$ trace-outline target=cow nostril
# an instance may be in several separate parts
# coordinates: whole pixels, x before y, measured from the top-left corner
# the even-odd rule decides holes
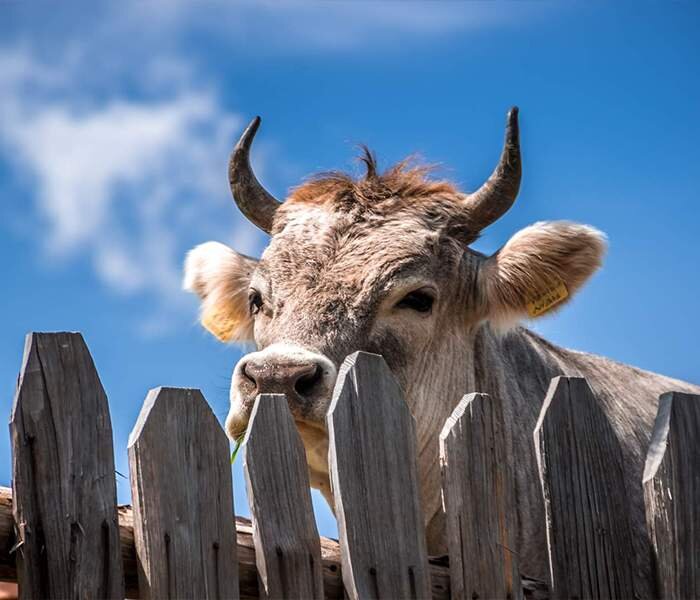
[[[251,367],[251,363],[245,363],[241,370],[243,376],[252,384],[257,387],[257,380],[254,372]]]
[[[301,376],[295,383],[294,388],[296,392],[302,396],[308,395],[315,386],[320,380],[322,376],[322,369],[317,363],[313,370],[308,373]]]
[[[305,362],[295,362],[276,361],[260,362],[252,360],[244,362],[240,368],[240,379],[241,391],[248,397],[263,393],[285,393],[290,398],[296,394],[302,397],[311,395],[313,389],[323,377],[323,370],[321,365],[313,361]]]

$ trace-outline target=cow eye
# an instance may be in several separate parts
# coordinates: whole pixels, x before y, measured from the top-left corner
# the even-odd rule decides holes
[[[249,293],[249,310],[251,315],[257,314],[263,306],[263,302],[262,297],[259,291],[252,289]]]
[[[423,313],[427,313],[431,311],[434,301],[434,297],[430,294],[424,291],[417,290],[408,294],[396,304],[396,308],[402,309],[406,308]]]

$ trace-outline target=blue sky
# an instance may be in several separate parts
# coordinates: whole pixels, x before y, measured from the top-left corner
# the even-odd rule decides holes
[[[469,190],[478,187],[497,161],[507,107],[520,105],[525,176],[519,199],[508,214],[485,232],[475,248],[492,253],[520,228],[538,220],[569,219],[591,224],[607,232],[611,244],[605,266],[566,309],[533,325],[552,341],[700,383],[700,366],[694,346],[700,335],[698,260],[700,97],[700,10],[696,3],[627,3],[332,2],[250,1],[234,3],[93,3],[62,5],[46,2],[0,4],[0,263],[5,289],[0,298],[0,383],[3,411],[9,416],[26,331],[78,330],[86,337],[110,400],[118,470],[127,473],[126,441],[148,389],[160,385],[200,387],[221,420],[226,414],[230,372],[242,350],[217,343],[196,325],[197,303],[179,289],[183,253],[198,243],[216,238],[245,253],[259,255],[267,240],[234,209],[227,187],[225,162],[243,124],[257,113],[264,117],[253,158],[260,179],[279,196],[311,172],[355,168],[356,143],[368,143],[385,166],[415,151],[443,167],[442,174]],[[233,471],[237,513],[248,514],[239,463]],[[0,441],[0,484],[10,484],[9,441]],[[322,501],[316,501],[321,533],[334,534],[335,526]],[[119,501],[129,501],[128,482],[118,479]]]

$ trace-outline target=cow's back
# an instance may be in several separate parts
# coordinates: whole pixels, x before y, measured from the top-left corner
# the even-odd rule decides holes
[[[540,577],[547,575],[545,543],[543,536],[543,505],[537,477],[532,477],[535,462],[532,432],[551,378],[558,375],[585,377],[603,408],[621,444],[637,563],[637,571],[640,583],[652,581],[645,521],[642,488],[642,478],[644,463],[660,395],[673,390],[700,394],[700,386],[633,367],[596,355],[560,348],[550,343],[528,330],[522,328],[504,336],[502,349],[508,358],[506,364],[509,393],[514,403],[513,410],[515,457],[520,457],[521,464],[517,466],[516,491],[521,512],[519,516],[521,533],[520,541],[524,572]],[[652,592],[650,585],[640,589],[640,597],[650,597]]]

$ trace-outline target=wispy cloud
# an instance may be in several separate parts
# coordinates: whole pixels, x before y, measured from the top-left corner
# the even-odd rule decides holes
[[[16,148],[22,161],[39,176],[40,209],[49,224],[47,243],[52,251],[68,251],[101,237],[106,232],[118,194],[118,186],[143,182],[154,173],[162,173],[174,155],[180,161],[194,158],[184,142],[195,138],[195,128],[218,114],[211,98],[205,95],[184,94],[169,101],[150,104],[122,101],[111,102],[100,108],[84,111],[75,111],[65,104],[50,104],[28,113],[19,106],[14,106],[5,129],[8,139]]]
[[[398,37],[408,36],[432,37],[514,24],[541,12],[539,7],[524,3],[499,4],[488,1],[473,0],[469,2],[408,0],[399,2],[395,0],[360,1],[354,0],[335,0],[331,2],[318,2],[314,0],[240,0],[236,2],[209,2],[206,10],[201,10],[201,6],[184,0],[176,2],[155,2],[131,4],[130,11],[122,13],[123,18],[131,24],[157,12],[159,16],[160,32],[169,34],[185,26],[190,30],[200,27],[228,36],[230,45],[251,44],[261,53],[288,52],[302,52],[322,48],[331,50],[366,49],[381,47],[389,50]]]
[[[556,3],[527,1],[513,2],[434,0],[336,0],[321,2],[314,0],[237,0],[233,2],[221,0],[198,3],[187,0],[127,0],[118,4],[98,3],[86,10],[82,5],[67,5],[54,12],[51,19],[36,20],[36,9],[28,2],[11,6],[15,23],[43,34],[32,42],[49,56],[55,50],[54,39],[61,35],[72,53],[79,55],[97,47],[119,50],[100,57],[105,66],[103,73],[111,72],[118,62],[139,61],[148,49],[175,53],[187,47],[190,54],[198,54],[197,39],[215,40],[222,52],[239,52],[242,60],[273,56],[285,57],[314,53],[320,50],[374,55],[378,52],[406,52],[407,47],[460,35],[506,27],[519,27],[561,8]]]
[[[266,54],[283,55],[324,50],[361,52],[388,51],[397,43],[510,24],[532,9],[509,3],[507,10],[488,2],[313,2],[309,0],[241,0],[235,3],[211,2],[204,5],[180,1],[96,5],[94,12],[74,19],[77,8],[68,6],[48,20],[37,20],[34,8],[20,3],[12,6],[16,31],[0,50],[0,158],[23,178],[32,209],[23,206],[11,216],[25,225],[21,233],[37,240],[44,262],[88,260],[97,279],[117,294],[154,296],[158,318],[148,320],[149,333],[160,331],[173,314],[191,314],[192,306],[179,288],[181,258],[189,246],[212,238],[230,242],[241,251],[255,254],[263,238],[232,209],[225,181],[225,162],[234,139],[243,124],[243,116],[224,104],[215,83],[217,76],[204,66],[195,41],[201,34],[244,59]],[[265,165],[274,163],[277,174],[290,168],[281,151],[263,140],[256,141],[256,171],[265,175]]]
[[[231,240],[232,231],[222,226],[222,214],[233,214],[225,187],[225,158],[243,119],[222,107],[213,90],[191,89],[184,84],[159,101],[112,97],[99,101],[74,84],[79,69],[47,67],[22,49],[0,55],[0,69],[6,77],[0,96],[0,126],[5,157],[33,181],[34,214],[40,226],[43,251],[47,257],[68,260],[75,256],[88,256],[99,280],[119,294],[154,293],[170,311],[187,302],[179,291],[181,259],[187,244],[209,236]],[[258,240],[248,224],[240,221],[234,231],[235,245],[242,251],[254,252]],[[188,69],[174,61],[149,65],[151,73],[164,66],[178,70],[184,79]]]

